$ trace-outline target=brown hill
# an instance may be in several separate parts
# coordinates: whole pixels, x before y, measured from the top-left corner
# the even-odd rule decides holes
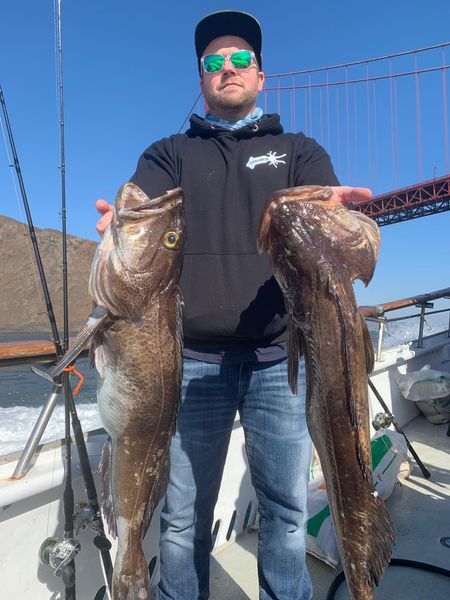
[[[49,332],[50,328],[31,241],[27,225],[0,215],[0,331]],[[85,321],[91,310],[92,304],[87,292],[89,273],[97,242],[68,235],[67,240],[69,295],[69,322],[71,331],[76,332]],[[56,230],[35,228],[36,235],[58,327],[61,333],[63,327],[62,304],[62,247],[61,233]]]

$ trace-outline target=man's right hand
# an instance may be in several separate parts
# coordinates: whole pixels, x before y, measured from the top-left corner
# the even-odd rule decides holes
[[[98,221],[96,225],[96,229],[99,235],[103,237],[104,232],[111,222],[112,220],[114,207],[103,199],[96,200],[96,208],[98,212],[102,215]]]

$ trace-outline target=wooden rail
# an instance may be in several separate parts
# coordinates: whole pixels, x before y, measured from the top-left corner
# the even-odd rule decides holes
[[[37,340],[29,340],[13,342],[4,342],[0,343],[0,367],[7,366],[25,364],[42,364],[54,362],[56,359],[56,355],[53,343],[48,339],[41,339]],[[387,312],[412,306],[420,306],[435,299],[444,298],[450,298],[450,287],[432,292],[398,300],[388,302],[374,306],[362,306],[358,309],[364,317],[378,317],[383,315]],[[81,355],[87,355],[89,350],[87,347]]]
[[[30,340],[6,342],[0,342],[0,367],[24,364],[42,364],[56,362],[56,354],[54,345],[52,341],[48,339],[40,339],[38,340]],[[85,355],[89,352],[88,348],[83,351],[81,355]]]
[[[370,316],[374,317],[382,315],[386,312],[412,306],[421,305],[440,298],[450,298],[450,288],[445,288],[443,289],[428,293],[410,297],[385,303],[375,306],[362,306],[358,309],[365,318]]]

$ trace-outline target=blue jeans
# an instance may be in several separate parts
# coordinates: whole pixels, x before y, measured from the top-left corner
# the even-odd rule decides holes
[[[178,418],[177,431],[172,441],[170,480],[161,517],[160,567],[161,578],[157,591],[158,600],[203,600],[209,598],[209,555],[212,548],[212,530],[214,508],[217,499],[231,432],[237,409],[244,430],[246,449],[253,483],[259,500],[260,522],[258,553],[259,600],[310,600],[312,596],[311,582],[305,563],[305,536],[307,487],[309,475],[311,444],[306,424],[305,409],[305,380],[303,371],[299,381],[300,395],[294,396],[290,391],[287,378],[287,360],[268,363],[246,362],[221,366],[185,358],[182,391],[182,403]]]

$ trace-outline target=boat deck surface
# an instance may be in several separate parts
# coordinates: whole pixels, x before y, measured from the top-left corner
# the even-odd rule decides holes
[[[415,461],[411,477],[396,484],[387,504],[396,526],[398,539],[394,552],[394,557],[425,562],[450,570],[450,548],[440,544],[441,538],[450,537],[450,437],[446,436],[448,425],[433,425],[420,416],[415,419],[404,428],[405,433],[422,461],[431,474],[431,479],[425,479]],[[256,564],[257,531],[249,531],[241,535],[233,542],[215,552],[211,563],[211,600],[258,600],[258,590]],[[377,600],[442,600],[450,598],[450,579],[441,575],[404,567],[389,567],[374,595]],[[307,561],[314,588],[314,600],[325,600],[330,585],[338,572],[321,561],[308,555]],[[335,595],[336,600],[341,600],[350,598],[344,582]]]

